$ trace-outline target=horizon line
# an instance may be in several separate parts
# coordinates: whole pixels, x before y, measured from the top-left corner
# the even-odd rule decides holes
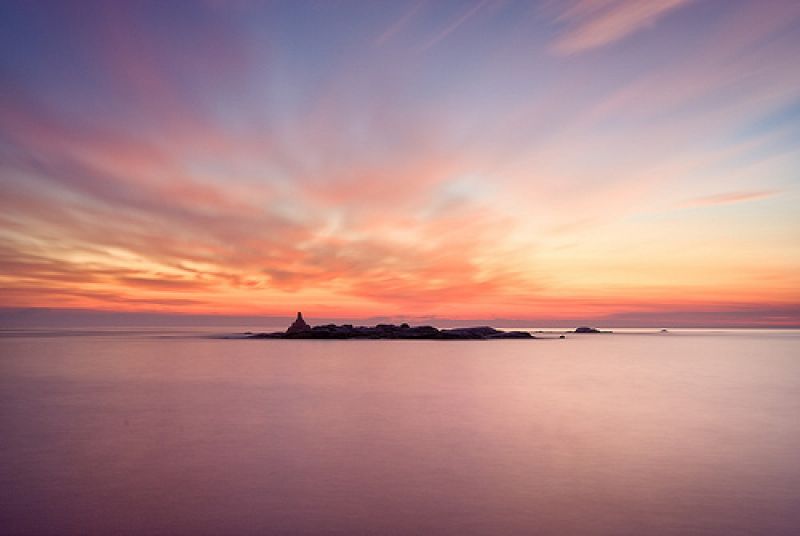
[[[753,311],[730,310],[712,311],[625,312],[601,315],[585,315],[517,317],[458,317],[404,314],[388,315],[314,315],[312,310],[302,311],[312,324],[365,322],[380,323],[423,323],[449,326],[492,323],[497,326],[514,327],[558,328],[584,325],[623,328],[750,329],[800,329],[800,306],[790,306],[782,311],[781,319],[753,319]],[[82,327],[103,326],[152,327],[154,321],[163,326],[166,320],[173,327],[227,325],[260,325],[272,327],[291,323],[296,313],[234,313],[150,311],[128,311],[76,308],[20,307],[0,307],[0,329],[47,327]]]

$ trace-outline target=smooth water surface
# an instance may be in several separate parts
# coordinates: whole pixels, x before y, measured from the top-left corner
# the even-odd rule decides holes
[[[0,332],[0,534],[480,534],[625,535],[684,534],[800,534],[800,335],[796,332],[691,332],[568,336],[567,340],[435,341],[336,341],[224,340],[154,331],[108,331],[94,332]]]

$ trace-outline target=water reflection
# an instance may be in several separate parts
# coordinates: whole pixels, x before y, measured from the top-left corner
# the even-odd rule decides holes
[[[687,334],[681,337],[623,336],[573,338],[563,341],[428,342],[424,341],[247,341],[192,338],[108,337],[14,337],[0,339],[1,521],[6,533],[100,534],[429,533],[490,534],[795,534],[800,518],[795,512],[800,480],[797,458],[800,400],[800,341],[796,334],[717,336]]]

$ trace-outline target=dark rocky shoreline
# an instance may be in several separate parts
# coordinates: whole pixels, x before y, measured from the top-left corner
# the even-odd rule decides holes
[[[400,325],[388,324],[380,324],[370,327],[347,324],[341,325],[330,324],[315,326],[308,325],[302,317],[302,313],[298,313],[296,320],[285,332],[261,333],[245,333],[243,338],[258,339],[386,339],[421,340],[481,340],[504,339],[532,339],[537,338],[525,331],[503,331],[487,326],[445,329],[439,329],[432,326],[418,326],[412,327],[404,323]]]
[[[535,339],[530,333],[522,331],[502,331],[487,326],[449,329],[438,329],[432,326],[418,326],[412,327],[407,324],[396,325],[390,324],[381,324],[371,327],[361,326],[329,324],[311,327],[303,331],[266,333],[245,334],[245,338],[260,339],[391,339],[422,340],[481,340],[504,339]]]

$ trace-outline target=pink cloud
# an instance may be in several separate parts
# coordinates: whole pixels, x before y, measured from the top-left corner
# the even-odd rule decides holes
[[[779,10],[766,10],[753,29],[743,14],[716,25],[696,55],[653,68],[646,66],[599,89],[603,65],[571,70],[575,63],[544,55],[544,62],[564,62],[540,71],[531,52],[541,42],[523,42],[527,20],[486,48],[487,58],[464,73],[443,72],[419,88],[442,89],[431,97],[415,90],[436,57],[391,49],[419,18],[420,2],[382,33],[376,44],[337,64],[305,94],[287,97],[298,109],[283,110],[269,121],[258,114],[271,103],[274,87],[294,88],[292,75],[265,68],[269,83],[250,85],[259,102],[238,101],[248,70],[235,38],[218,52],[201,48],[195,59],[137,35],[136,25],[110,16],[101,35],[109,46],[97,47],[96,70],[135,119],[129,123],[107,114],[74,114],[32,94],[3,91],[0,121],[6,146],[0,179],[0,266],[8,304],[137,307],[277,311],[303,300],[330,311],[483,314],[492,311],[526,317],[534,311],[598,315],[659,302],[651,287],[609,288],[584,269],[584,287],[577,288],[558,273],[580,263],[621,254],[612,237],[638,231],[624,218],[651,209],[654,198],[667,207],[700,192],[739,188],[733,192],[691,199],[690,206],[743,202],[779,194],[760,182],[681,185],[697,176],[710,183],[718,179],[714,166],[743,154],[723,137],[783,97],[794,93],[798,78],[786,67],[794,60]],[[603,46],[639,31],[687,2],[595,0],[570,3],[558,19],[567,29],[560,42],[565,54]],[[422,49],[433,47],[457,32],[466,36],[490,8],[485,0],[465,6],[425,41]],[[796,287],[782,264],[773,283],[713,290],[734,299],[770,293],[769,300]],[[548,253],[583,234],[603,250],[572,261]],[[731,88],[736,96],[711,102],[698,113],[672,113],[683,105]],[[664,285],[671,293],[686,290],[678,276]],[[225,99],[216,100],[217,83],[234,87]],[[388,56],[399,61],[367,67],[367,61]],[[212,94],[196,94],[187,82],[196,80]],[[705,287],[689,292],[707,300],[711,291]],[[169,67],[174,63],[188,70],[177,76]],[[604,233],[608,223],[621,223],[613,232]],[[219,105],[204,109],[204,97]]]
[[[782,192],[778,190],[756,190],[754,191],[742,191],[730,192],[694,198],[683,203],[680,207],[694,207],[723,205],[739,203],[764,199],[778,195]]]
[[[553,51],[558,54],[568,55],[607,45],[620,40],[653,24],[668,13],[690,2],[692,0],[580,0],[568,6],[558,19],[568,25],[566,32],[553,44]]]

